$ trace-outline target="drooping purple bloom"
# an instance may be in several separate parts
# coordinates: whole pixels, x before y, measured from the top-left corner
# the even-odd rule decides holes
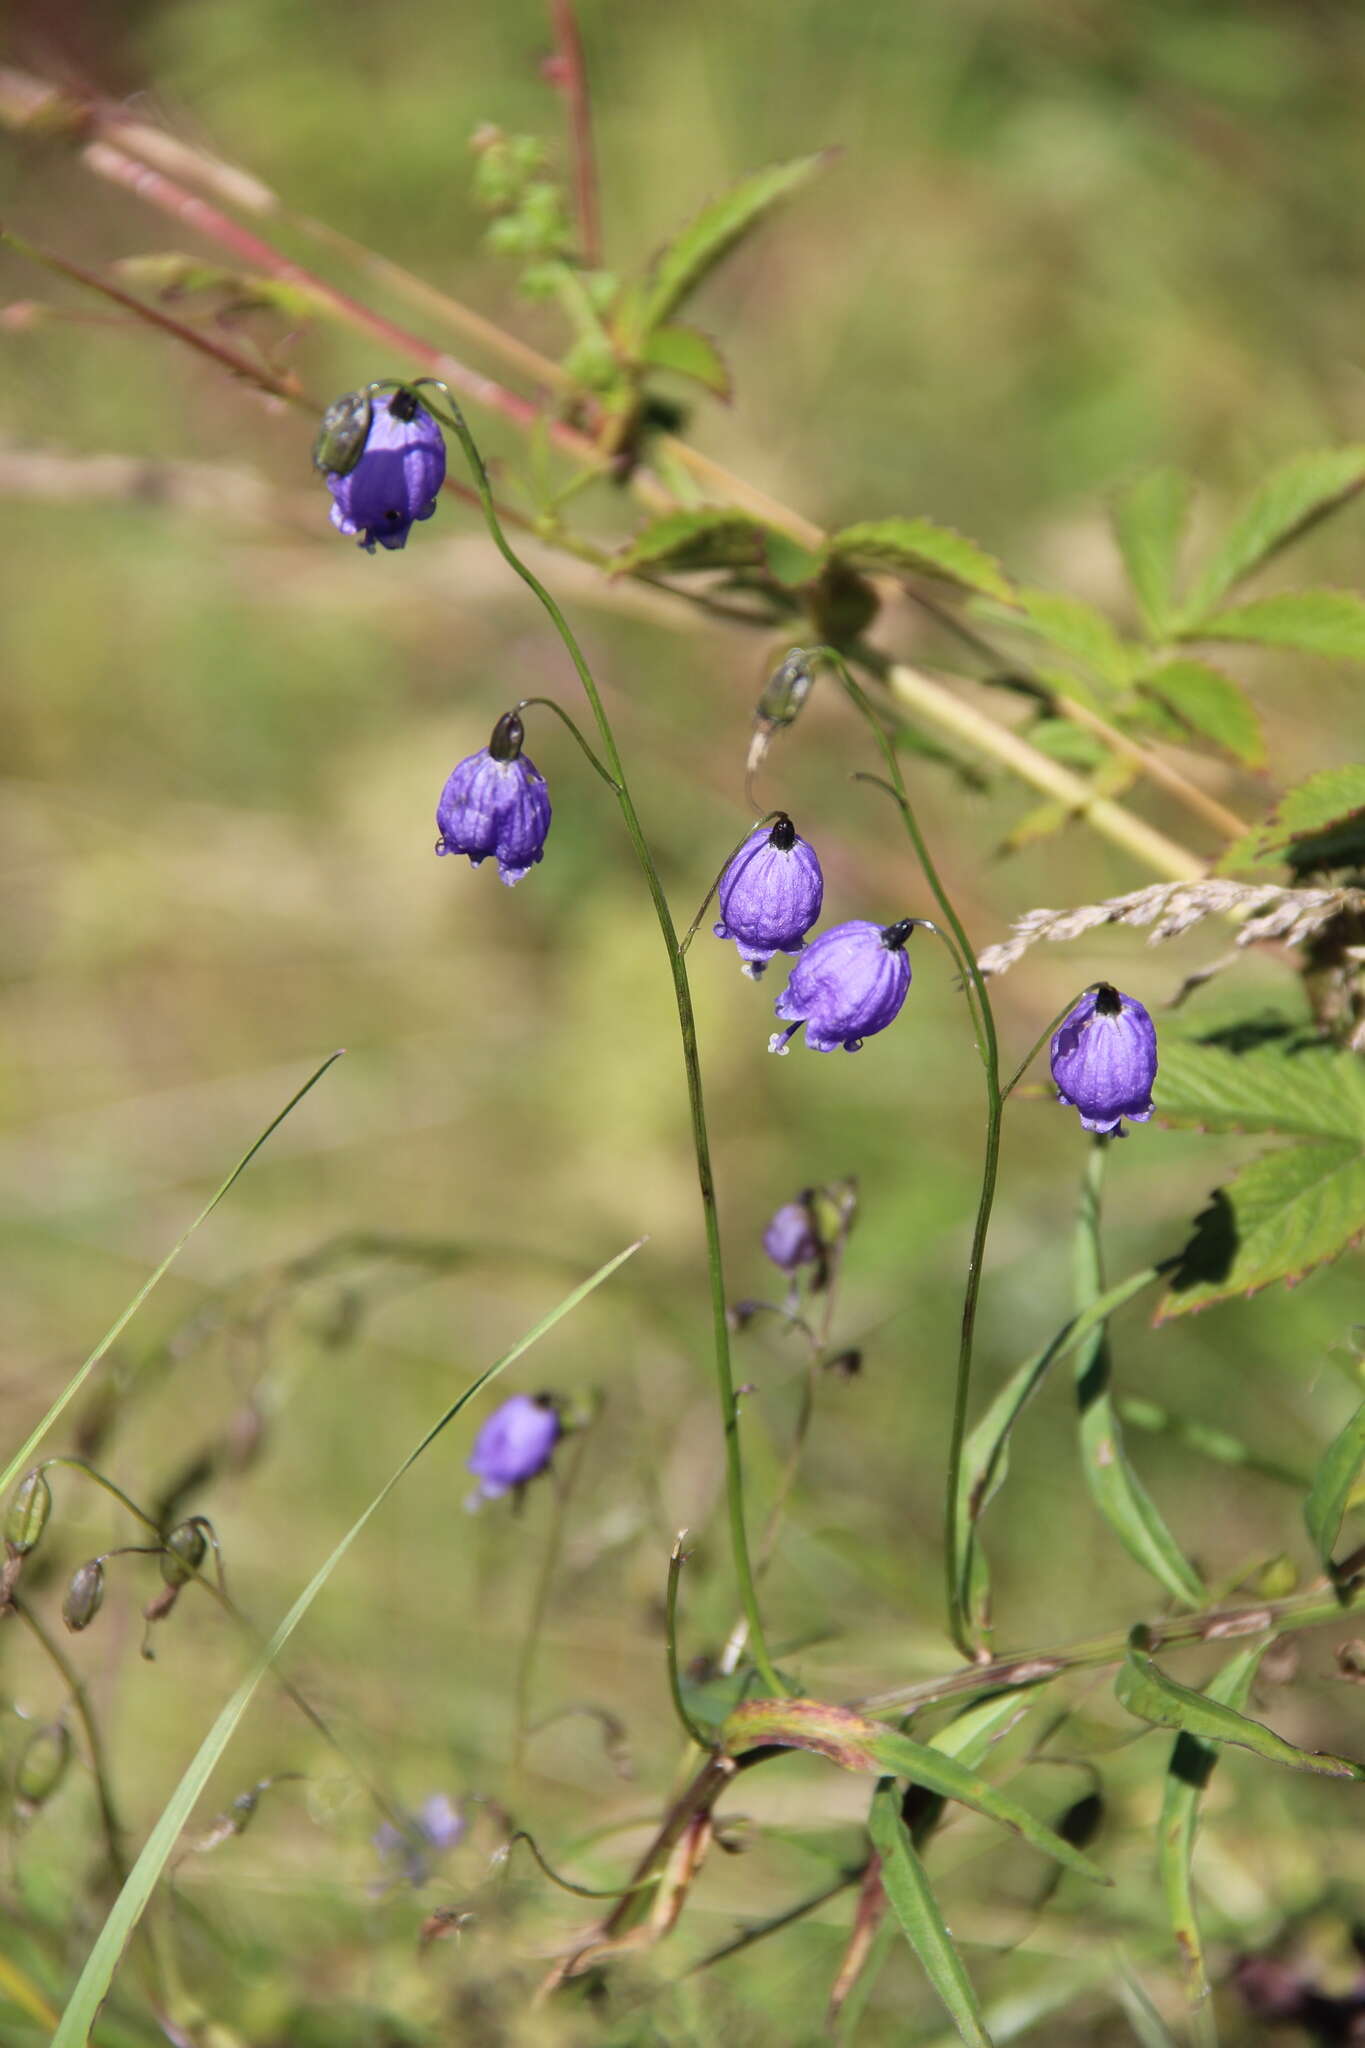
[[[901,1010],[912,976],[905,945],[916,920],[906,919],[882,928],[865,919],[842,923],[819,935],[801,954],[775,1007],[776,1015],[789,1023],[786,1031],[771,1036],[768,1050],[784,1054],[794,1033],[804,1024],[809,1048],[826,1053],[840,1047],[855,1053],[865,1038],[886,1028]]]
[[[1051,1040],[1051,1071],[1062,1105],[1077,1107],[1083,1127],[1099,1134],[1121,1133],[1121,1118],[1143,1123],[1153,1114],[1152,1089],[1158,1066],[1155,1026],[1144,1004],[1103,982],[1080,998]]]
[[[436,846],[437,855],[462,854],[476,867],[491,854],[497,857],[500,879],[509,887],[521,879],[541,860],[553,813],[545,779],[521,750],[524,732],[519,714],[511,711],[498,721],[488,746],[459,763],[445,784],[435,815],[441,837]]]
[[[372,554],[377,542],[389,551],[404,548],[413,522],[431,517],[446,474],[445,444],[439,426],[408,389],[371,395],[368,432],[358,456],[347,450],[338,459],[349,460],[348,468],[324,469],[333,500],[331,521],[343,535],[358,537],[358,544]],[[345,436],[339,432],[330,444],[324,431],[318,459],[326,465],[328,445],[345,449]],[[327,415],[351,403],[350,399],[341,401]]]
[[[476,1439],[467,1465],[479,1480],[478,1497],[493,1500],[531,1480],[547,1467],[563,1429],[559,1414],[551,1399],[517,1394],[501,1404],[485,1422]]]
[[[804,1265],[821,1263],[824,1252],[808,1200],[803,1198],[785,1204],[776,1211],[763,1232],[763,1247],[770,1260],[784,1272],[791,1274]]]
[[[771,828],[759,826],[728,864],[716,891],[721,918],[713,927],[716,936],[736,942],[744,974],[758,980],[776,951],[799,953],[807,932],[819,917],[823,896],[823,877],[818,857],[809,843],[799,837],[791,820],[782,813]]]
[[[408,1816],[404,1829],[388,1820],[381,1825],[372,1838],[382,1857],[395,1866],[405,1880],[415,1886],[425,1883],[435,1859],[457,1845],[466,1833],[467,1821],[463,1812],[444,1791],[428,1795],[417,1814]]]

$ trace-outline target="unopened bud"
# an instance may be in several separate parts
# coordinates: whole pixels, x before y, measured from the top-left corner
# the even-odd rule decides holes
[[[810,1190],[806,1197],[814,1224],[823,1245],[832,1248],[848,1236],[856,1218],[858,1203],[858,1186],[855,1178],[849,1177]]]
[[[851,1347],[826,1360],[826,1369],[840,1379],[846,1382],[850,1381],[861,1373],[863,1364],[863,1353],[858,1347]]]
[[[361,390],[346,393],[329,405],[324,413],[313,449],[313,462],[316,469],[325,474],[345,475],[355,468],[366,446],[372,419],[372,399],[369,392]]]
[[[58,1788],[69,1764],[72,1748],[70,1733],[64,1722],[59,1721],[37,1728],[28,1739],[19,1761],[15,1782],[17,1795],[27,1806],[35,1808],[43,1804]]]
[[[33,1468],[23,1476],[11,1498],[5,1520],[4,1537],[11,1550],[19,1556],[25,1556],[35,1548],[45,1528],[52,1506],[51,1491],[41,1470]]]
[[[104,1597],[104,1571],[102,1561],[97,1558],[88,1561],[79,1566],[71,1578],[62,1607],[63,1620],[70,1631],[78,1632],[86,1628],[98,1613]]]
[[[493,761],[506,762],[516,760],[521,754],[524,741],[524,724],[516,710],[505,713],[497,722],[489,741],[488,751]]]
[[[755,721],[770,727],[783,727],[792,723],[799,714],[814,684],[815,675],[804,650],[796,648],[791,650],[765,684],[755,710]]]
[[[199,1520],[188,1520],[174,1527],[165,1538],[165,1547],[160,1558],[160,1567],[163,1578],[168,1586],[180,1587],[197,1574],[207,1552],[207,1538]]]

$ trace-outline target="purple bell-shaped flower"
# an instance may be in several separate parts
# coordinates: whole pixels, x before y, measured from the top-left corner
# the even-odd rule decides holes
[[[819,917],[823,898],[823,874],[814,848],[797,834],[790,818],[781,813],[771,828],[760,826],[728,863],[716,893],[722,918],[712,927],[716,936],[736,942],[744,974],[758,980],[775,952],[799,953],[809,930]]]
[[[550,1398],[514,1395],[500,1405],[486,1421],[477,1436],[467,1467],[479,1479],[478,1498],[495,1499],[537,1477],[548,1465],[563,1428],[558,1411]]]
[[[794,1274],[802,1265],[822,1263],[825,1254],[808,1196],[781,1205],[773,1215],[763,1233],[763,1248],[769,1259],[783,1272]]]
[[[865,1038],[886,1028],[900,1012],[911,981],[911,967],[904,947],[916,920],[905,919],[882,928],[866,920],[849,920],[821,934],[803,950],[775,1007],[777,1016],[787,1021],[788,1029],[771,1037],[768,1050],[784,1054],[793,1035],[804,1023],[807,1045],[816,1051],[859,1050]]]
[[[1121,1118],[1143,1123],[1153,1114],[1152,1089],[1158,1066],[1157,1041],[1153,1022],[1144,1004],[1103,982],[1080,998],[1051,1040],[1051,1071],[1062,1105],[1077,1107],[1083,1127],[1101,1135],[1122,1134]]]
[[[404,548],[413,522],[431,517],[446,474],[446,453],[441,429],[409,389],[371,395],[366,414],[364,394],[352,394],[329,410],[328,421],[350,407],[346,421],[324,428],[317,456],[333,498],[331,521],[342,534],[357,537],[359,545],[372,553],[377,542],[389,551]],[[358,427],[368,416],[368,430],[357,454]]]
[[[553,813],[545,780],[522,750],[524,728],[517,712],[509,712],[497,722],[488,746],[462,761],[447,779],[435,815],[441,835],[436,854],[463,854],[476,867],[490,855],[496,855],[501,880],[511,887],[541,860]]]

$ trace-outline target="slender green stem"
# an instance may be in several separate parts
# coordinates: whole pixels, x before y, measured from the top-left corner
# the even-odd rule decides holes
[[[724,1437],[731,1549],[742,1602],[750,1625],[750,1651],[765,1685],[778,1695],[784,1690],[771,1663],[762,1626],[745,1525],[744,1484],[738,1413],[731,1367],[719,1219],[711,1161],[694,1012],[685,963],[663,887],[632,798],[610,720],[578,642],[554,598],[515,553],[502,530],[484,463],[458,405],[445,391],[450,410],[445,419],[459,439],[480,498],[489,531],[502,556],[541,603],[570,656],[595,721],[626,829],[645,877],[667,954],[673,983],[687,1084],[692,1136],[704,1216],[711,1299],[716,1382]]]
[[[115,1806],[101,1734],[90,1704],[85,1683],[66,1657],[59,1644],[51,1637],[32,1611],[20,1597],[12,1594],[10,1603],[65,1684],[82,1726],[96,1792],[107,1859],[113,1876],[120,1887],[126,1879],[129,1867],[122,1848],[122,1826]]]
[[[532,705],[548,709],[567,727],[587,759],[596,772],[619,797],[620,785],[596,754],[572,717],[552,698],[540,696],[521,698],[515,708],[519,711]]]
[[[981,1184],[965,1279],[949,1453],[944,1515],[945,1579],[951,1637],[965,1657],[978,1652],[963,1599],[959,1561],[961,1534],[958,1503],[960,1471],[966,1434],[976,1316],[998,1171],[1003,1101],[999,1072],[999,1050],[990,998],[971,943],[936,868],[911,803],[894,746],[864,691],[852,676],[842,656],[832,647],[809,649],[808,660],[822,659],[834,668],[871,731],[885,761],[908,835],[929,887],[959,948],[967,981],[975,995],[986,1096],[986,1128]]]
[[[1001,1091],[1002,1102],[1011,1095],[1044,1045],[1048,1043],[1059,1026],[1082,999],[1098,985],[1090,984],[1066,1003],[1052,1018],[1032,1046]]]
[[[666,1598],[666,1630],[667,1664],[671,1696],[677,1719],[691,1741],[704,1752],[714,1751],[715,1746],[689,1714],[681,1688],[677,1651],[677,1600],[682,1567],[686,1560],[682,1545],[688,1532],[682,1529],[675,1540],[670,1554]]]
[[[119,1487],[85,1460],[73,1456],[57,1455],[43,1459],[37,1469],[41,1471],[57,1466],[80,1472],[117,1500],[131,1515],[159,1538],[161,1531],[156,1521],[141,1508]]]
[[[729,866],[756,831],[785,815],[779,811],[770,811],[749,827],[727,855],[701,904],[680,941],[679,952],[685,955],[701,925]]]
[[[589,1424],[576,1433],[574,1444],[563,1473],[554,1472],[554,1504],[532,1598],[531,1609],[518,1660],[514,1691],[514,1716],[510,1771],[513,1811],[518,1807],[528,1726],[531,1685],[549,1603],[549,1598],[560,1555],[565,1519],[570,1497],[580,1473],[587,1443]]]

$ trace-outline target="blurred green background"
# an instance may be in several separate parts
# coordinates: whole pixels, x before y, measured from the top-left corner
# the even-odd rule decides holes
[[[542,717],[528,740],[557,806],[547,859],[516,892],[431,853],[439,787],[515,697],[575,692],[563,652],[468,510],[448,498],[403,554],[365,558],[331,532],[304,422],[10,256],[4,260],[0,472],[5,517],[0,938],[0,1201],[8,1253],[3,1379],[15,1442],[238,1154],[326,1051],[349,1050],[183,1257],[116,1352],[113,1403],[80,1425],[118,1482],[150,1500],[206,1445],[238,1450],[191,1503],[214,1517],[241,1604],[273,1620],[429,1419],[577,1276],[643,1231],[648,1248],[508,1384],[603,1397],[568,1512],[535,1691],[537,1714],[589,1702],[625,1723],[636,1781],[618,1780],[589,1718],[563,1719],[534,1740],[520,1793],[508,1787],[509,1692],[555,1504],[546,1485],[512,1513],[464,1514],[466,1426],[418,1468],[314,1612],[290,1667],[322,1709],[413,1805],[434,1788],[517,1803],[552,1857],[597,1824],[639,1822],[574,1864],[593,1883],[620,1875],[676,1765],[660,1628],[668,1544],[688,1524],[685,1646],[715,1652],[732,1622],[698,1212],[668,980],[647,900],[615,812],[564,734]],[[975,536],[1022,575],[1107,605],[1122,603],[1106,498],[1158,463],[1193,471],[1207,526],[1275,459],[1365,432],[1358,179],[1365,18],[1351,5],[1030,4],[1000,0],[650,7],[585,3],[609,261],[629,271],[706,197],[763,162],[838,142],[842,157],[708,284],[697,314],[735,369],[736,403],[699,405],[688,432],[732,469],[822,523],[923,512]],[[809,1691],[837,1699],[944,1669],[938,1530],[959,1289],[980,1155],[979,1083],[960,998],[927,938],[904,1019],[856,1059],[766,1056],[771,1001],[707,935],[692,953],[732,1296],[773,1292],[758,1233],[800,1186],[854,1172],[863,1194],[838,1327],[867,1351],[861,1379],[821,1385],[810,1450],[764,1599]],[[220,1806],[262,1774],[294,1769],[244,1836],[180,1869],[186,1969],[205,2006],[252,2043],[569,2040],[813,2042],[849,1919],[847,1897],[735,1962],[675,1984],[687,1961],[810,1890],[855,1843],[867,1787],[802,1761],[756,1775],[740,1803],[775,1832],[704,1877],[673,1943],[620,1975],[604,2018],[520,2009],[554,1940],[592,1910],[516,1875],[467,1932],[416,1958],[422,1915],[471,1894],[489,1844],[465,1850],[427,1891],[372,1895],[371,1811],[303,1722],[265,1695],[214,1783]],[[12,7],[9,61],[106,92],[552,351],[563,337],[482,245],[466,139],[481,121],[561,139],[543,7],[223,0],[105,6]],[[775,645],[539,551],[605,691],[678,917],[686,922],[740,830],[750,707]],[[1034,2038],[1099,2044],[1136,2038],[1113,1996],[1117,1939],[1163,2008],[1180,2010],[1149,1853],[1164,1737],[1137,1740],[1100,1685],[1082,1707],[1115,1794],[1105,1840],[1120,1889],[1099,1907],[1070,1880],[1035,1926],[1036,1864],[964,1822],[943,1843],[944,1897],[985,1994],[1067,1998]],[[1139,1305],[1117,1327],[1117,1383],[1305,1469],[1353,1402],[1329,1355],[1361,1311],[1351,1268],[1154,1333]],[[1064,1641],[1159,1610],[1160,1597],[1090,1513],[1061,1378],[1031,1411],[990,1529],[1002,1644]],[[1276,1778],[1248,1758],[1220,1771],[1202,1866],[1217,1960],[1359,1912],[1358,1794]],[[140,1838],[240,1665],[240,1647],[187,1598],[139,1660],[140,1566],[129,1559],[73,1658],[95,1688],[130,1824]],[[1038,1092],[1012,1109],[977,1361],[982,1394],[1065,1316],[1081,1133]],[[1031,797],[1001,775],[977,793],[922,765],[914,786],[951,890],[980,946],[1031,905],[1089,900],[1155,879],[1083,830],[1000,857]],[[822,848],[833,917],[929,910],[889,805],[848,777],[872,763],[864,734],[829,692],[772,754],[764,788]],[[100,180],[57,138],[0,144],[0,213],[26,235],[81,262],[208,244]],[[1292,1490],[1138,1437],[1143,1475],[1212,1583],[1306,1547]],[[1356,675],[1279,656],[1243,665],[1269,734],[1274,783],[1182,762],[1244,816],[1361,735]],[[1146,1127],[1111,1161],[1109,1266],[1116,1275],[1176,1248],[1211,1187],[1250,1147]],[[1156,1008],[1222,941],[1209,927],[1155,954],[1133,933],[1035,953],[998,987],[1006,1044],[1019,1055],[1073,988],[1105,972]],[[798,1404],[801,1358],[759,1329],[736,1346],[758,1522]],[[86,1781],[34,1825],[10,1881],[38,1921],[57,1922],[93,1851]],[[1317,1747],[1360,1747],[1359,1693],[1334,1681],[1331,1634],[1309,1639],[1275,1725]],[[448,1244],[451,1272],[367,1258],[264,1312],[286,1262],[357,1231]],[[270,343],[322,395],[409,368],[320,323]],[[858,2041],[936,2040],[943,2021],[907,1955],[882,1976]],[[59,1565],[128,1538],[105,1501],[60,1480]],[[1247,959],[1186,1022],[1293,998],[1283,966]],[[53,1711],[62,1689],[11,1629],[0,1683],[24,1713]],[[1308,543],[1301,581],[1356,581],[1358,509]],[[56,2001],[98,1919],[83,1902],[62,1938],[24,1953]],[[906,607],[884,618],[883,644],[931,660],[945,650]],[[526,450],[474,417],[512,490]],[[638,515],[603,489],[584,515],[619,536]],[[357,277],[284,229],[280,241],[355,289]],[[1137,808],[1179,836],[1182,814],[1144,796]]]

